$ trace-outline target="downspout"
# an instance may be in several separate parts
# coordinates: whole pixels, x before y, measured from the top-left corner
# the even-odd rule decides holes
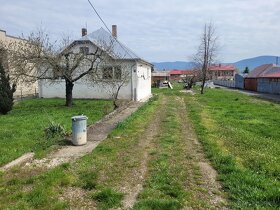
[[[131,96],[132,96],[131,100],[134,101],[135,100],[134,85],[134,81],[132,80],[134,80],[133,76],[136,71],[136,69],[134,72],[134,68],[137,64],[136,60],[135,62],[136,63],[132,65],[131,68],[131,94],[132,92]]]

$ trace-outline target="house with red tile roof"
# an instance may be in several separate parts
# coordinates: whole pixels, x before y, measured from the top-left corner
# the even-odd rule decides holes
[[[181,70],[173,69],[175,70],[171,70],[170,73],[170,80],[174,81],[178,81],[187,78],[185,77],[190,77],[194,75],[194,71],[192,70]]]
[[[280,67],[275,65],[276,64],[265,64],[257,67],[248,74],[244,79],[244,86],[246,90],[251,90],[260,92],[276,94],[280,94]]]
[[[166,81],[169,81],[170,75],[170,71],[153,71],[152,73],[152,77],[151,81],[152,83],[152,87],[160,87],[161,84]]]
[[[247,78],[257,78],[265,75],[267,71],[268,71],[274,67],[276,66],[273,64],[264,64],[262,65],[261,65],[257,67],[251,71],[249,73],[246,77]]]
[[[211,80],[233,80],[235,75],[237,72],[237,68],[232,64],[213,64],[215,65],[211,65],[208,70],[208,78]]]

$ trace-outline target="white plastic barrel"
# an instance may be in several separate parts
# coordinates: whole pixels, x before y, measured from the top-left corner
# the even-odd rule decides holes
[[[81,116],[73,116],[72,119],[72,143],[77,146],[86,144],[87,142],[87,117],[83,115],[79,115]]]

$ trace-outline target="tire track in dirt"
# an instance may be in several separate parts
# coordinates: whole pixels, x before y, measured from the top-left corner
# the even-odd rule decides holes
[[[157,109],[148,126],[138,145],[139,149],[143,151],[142,156],[142,160],[139,167],[134,171],[134,177],[129,177],[129,182],[125,183],[122,189],[126,194],[124,198],[122,203],[123,205],[122,209],[131,209],[134,205],[136,201],[138,194],[142,191],[144,182],[146,177],[147,170],[147,166],[150,159],[149,154],[150,149],[154,148],[155,146],[153,142],[154,139],[159,135],[160,131],[160,127],[162,120],[165,116],[165,112],[163,112],[163,108],[166,106],[167,100],[165,96],[163,96],[160,102],[159,108]]]
[[[186,190],[191,191],[193,196],[193,200],[198,201],[202,201],[206,205],[201,208],[207,208],[206,206],[217,209],[227,209],[227,203],[225,198],[224,193],[220,184],[217,180],[217,173],[209,163],[205,157],[203,149],[201,145],[197,139],[197,137],[188,118],[186,106],[184,102],[183,98],[177,97],[178,103],[181,105],[178,105],[179,109],[182,128],[182,134],[186,142],[187,152],[186,156],[188,160],[189,169],[188,173],[189,177],[188,183],[186,185]],[[190,203],[183,209],[193,209],[192,204]]]

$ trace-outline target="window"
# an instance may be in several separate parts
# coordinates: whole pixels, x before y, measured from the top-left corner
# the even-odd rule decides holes
[[[106,67],[104,68],[103,69],[103,74],[102,78],[105,79],[113,79],[113,67]]]
[[[113,66],[107,66],[109,67],[104,67],[103,69],[102,76],[103,74],[102,78],[105,79],[113,79],[120,80],[122,77],[122,70],[120,66],[116,66],[112,67]]]
[[[120,80],[122,78],[122,74],[121,67],[119,66],[115,67],[114,68],[114,79],[116,79]]]
[[[87,47],[80,47],[80,53],[81,53],[85,55],[89,54],[89,48]]]

